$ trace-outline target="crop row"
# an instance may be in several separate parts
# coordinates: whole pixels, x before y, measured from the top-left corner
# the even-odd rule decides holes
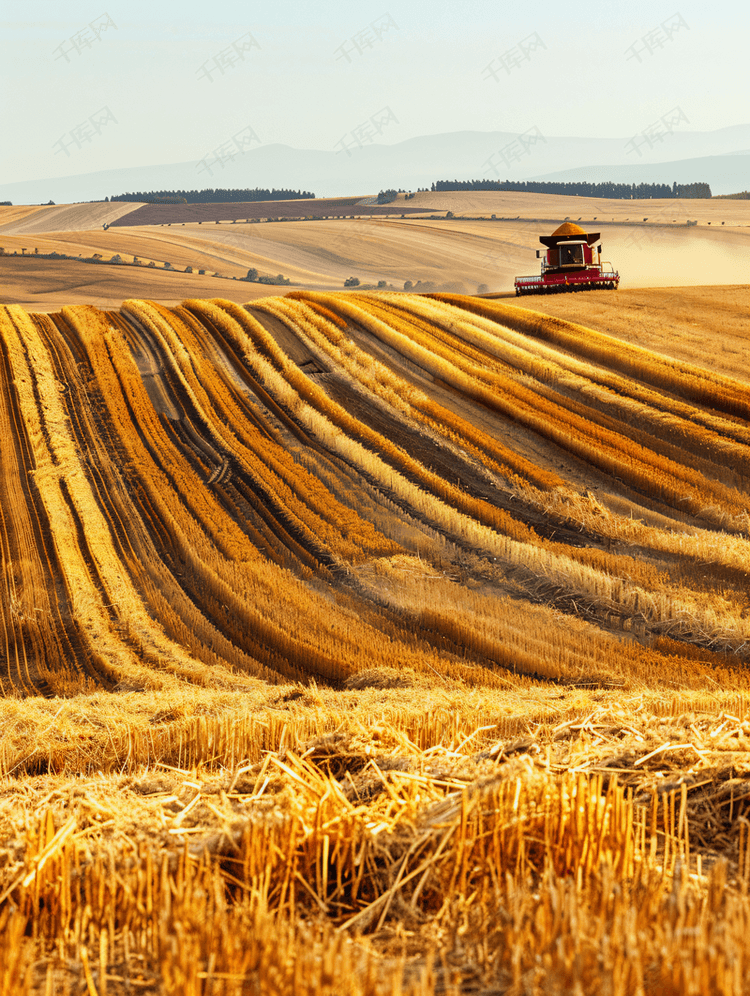
[[[132,375],[132,361],[121,337],[109,332],[104,336],[113,365],[108,371],[102,359],[97,360],[96,379],[107,387],[104,398],[111,413],[110,424],[115,427],[128,459],[137,469],[137,479],[160,520],[166,527],[174,550],[172,559],[185,565],[198,581],[192,593],[212,621],[239,647],[277,673],[290,676],[310,674],[338,681],[358,666],[364,650],[371,662],[391,659],[395,649],[390,636],[374,630],[351,611],[340,610],[331,623],[328,598],[310,589],[302,579],[267,559],[244,534],[242,518],[231,517],[199,477],[151,408],[140,379]],[[123,419],[122,407],[116,410],[117,394],[127,390],[133,410],[137,412],[137,431]],[[420,667],[420,652],[404,645],[398,651],[405,662]],[[90,347],[96,346],[92,328],[87,335]],[[363,529],[364,538],[372,537],[372,529]],[[275,447],[267,447],[270,462]],[[305,478],[304,470],[299,468],[301,483]]]
[[[548,520],[563,523],[574,519],[577,528],[608,539],[627,538],[658,550],[688,554],[691,547],[696,547],[696,558],[705,560],[708,546],[712,547],[711,559],[730,559],[733,567],[745,565],[750,554],[746,539],[726,536],[720,544],[712,542],[714,534],[702,529],[699,537],[684,535],[678,539],[666,531],[615,515],[596,502],[582,497],[557,474],[544,470],[501,444],[467,420],[429,398],[424,392],[394,373],[330,323],[311,320],[302,291],[283,299],[269,299],[254,303],[253,311],[264,311],[282,318],[308,345],[333,361],[339,373],[346,371],[353,381],[379,401],[395,410],[401,419],[413,420],[423,432],[433,433],[454,446],[457,462],[469,453],[489,476],[496,491],[513,484],[512,500],[519,509],[526,503],[541,508]],[[547,548],[605,568],[610,574],[627,573],[632,579],[635,573],[651,587],[658,586],[658,581],[643,563],[636,566],[630,558],[619,558],[613,554],[565,547],[548,541]],[[587,508],[591,511],[588,516],[572,513]],[[314,312],[333,314],[316,305]],[[502,465],[495,458],[505,460]]]
[[[642,493],[665,502],[681,512],[688,512],[720,527],[743,531],[747,528],[747,508],[745,499],[734,489],[708,478],[692,468],[662,456],[646,446],[633,442],[629,434],[598,424],[554,401],[547,400],[535,385],[526,385],[504,372],[466,360],[462,349],[442,341],[438,329],[415,316],[406,316],[390,303],[367,297],[356,306],[343,300],[338,303],[339,309],[434,376],[478,403],[537,433],[604,473],[618,477]]]
[[[429,369],[480,402],[543,436],[604,473],[616,476],[648,496],[657,498],[682,512],[686,511],[715,525],[740,531],[746,530],[747,501],[736,490],[711,479],[693,468],[654,451],[647,440],[622,424],[613,424],[610,419],[591,419],[589,410],[578,405],[546,398],[536,383],[527,384],[499,369],[496,364],[480,364],[464,359],[464,349],[444,339],[434,325],[411,315],[403,317],[395,306],[380,301],[364,300],[360,308],[375,317],[387,318],[388,329],[401,329],[402,336],[408,336],[413,328],[411,350]]]
[[[474,517],[500,532],[530,542],[537,540],[525,526],[503,511],[478,500],[422,465],[400,446],[349,413],[286,356],[268,331],[246,311],[230,302],[221,302],[225,317],[217,309],[211,313],[212,320],[223,323],[224,330],[243,351],[242,355],[268,386],[272,384],[274,397],[286,393],[286,404],[290,411],[299,408],[313,414],[322,432],[341,435],[340,447],[353,443],[381,467],[377,476],[390,478],[394,491],[398,489],[397,481],[413,482],[413,494],[423,493],[422,505],[432,494],[465,515]],[[217,306],[201,302],[199,307],[205,312]],[[367,456],[357,461],[366,470]]]
[[[487,316],[499,324],[508,326],[527,335],[556,345],[611,369],[618,370],[626,376],[663,389],[694,404],[744,420],[745,424],[743,436],[747,439],[747,421],[750,417],[750,398],[744,385],[731,378],[688,363],[663,356],[584,326],[543,315],[500,302],[492,302],[456,295],[438,294],[435,298],[452,303],[465,310]]]
[[[450,333],[449,342],[458,343],[461,349],[477,348],[480,363],[495,359],[517,372],[532,377],[537,390],[542,390],[573,411],[585,411],[587,417],[627,426],[632,439],[665,455],[686,463],[694,453],[711,476],[723,466],[736,475],[750,475],[750,430],[738,421],[725,418],[712,411],[705,412],[674,397],[669,393],[645,386],[635,379],[618,375],[608,368],[584,361],[480,315],[440,301],[412,298],[406,311],[428,319],[433,326]],[[741,390],[741,384],[735,383],[735,390]]]
[[[674,617],[692,620],[703,616],[702,627],[711,632],[722,631],[733,633],[736,641],[741,643],[744,626],[739,618],[737,606],[719,600],[707,607],[705,596],[694,596],[682,586],[654,584],[643,564],[629,558],[629,563],[598,550],[561,549],[556,545],[545,542],[542,549],[521,544],[505,545],[501,551],[478,526],[473,533],[475,545],[481,549],[491,548],[494,554],[535,574],[541,574],[558,584],[579,592],[588,592],[591,598],[623,605],[631,612],[636,603],[641,607],[635,611],[646,612],[649,617],[663,621]],[[330,305],[342,311],[352,307],[344,298],[338,298]],[[391,373],[389,387],[398,382],[398,378]],[[737,541],[745,550],[747,542],[738,537]]]
[[[141,628],[148,653],[170,655],[175,648],[160,636],[114,549],[111,531],[92,492],[91,483],[81,463],[50,355],[35,324],[18,308],[2,331],[33,461],[33,485],[42,505],[58,572],[62,577],[70,609],[85,650],[84,662],[96,680],[115,683],[126,675],[140,681],[151,675],[118,632],[118,624]],[[156,679],[169,685],[169,677],[166,673]],[[33,545],[27,555],[35,557]]]
[[[618,558],[599,550],[562,549],[545,541],[542,549],[522,543],[504,543],[501,548],[477,522],[471,533],[475,547],[488,550],[510,563],[524,567],[572,590],[589,593],[589,597],[622,605],[630,611],[645,611],[652,618],[663,621],[675,617],[693,620],[703,616],[703,627],[707,632],[724,631],[734,633],[734,638],[741,642],[744,625],[739,618],[736,606],[719,600],[707,607],[705,597],[694,595],[680,585],[657,585],[657,592],[644,564],[632,560],[626,565]],[[342,297],[327,302],[351,320],[358,321],[410,357],[418,357],[429,363],[419,352],[420,347],[406,329],[401,332],[368,314]],[[741,563],[746,551],[746,541],[739,537],[726,539],[743,549],[737,551]],[[397,391],[397,375],[381,375],[390,388]],[[682,546],[682,541],[675,538],[668,542],[662,541],[662,548]],[[269,302],[264,307],[274,308],[281,317],[284,309]],[[291,328],[299,323],[299,316],[287,317]],[[430,506],[433,516],[440,505],[436,502]],[[639,576],[647,586],[646,590],[638,587]],[[460,520],[454,516],[453,535]],[[438,525],[442,520],[432,517],[431,521]],[[638,610],[633,609],[635,602],[641,606]],[[359,367],[365,367],[366,361],[362,360]],[[474,385],[469,384],[468,390],[473,391]],[[420,514],[427,514],[423,506]],[[407,392],[401,388],[402,397]]]
[[[190,311],[181,308],[177,315],[155,305],[127,302],[123,309],[125,314],[134,314],[162,345],[161,355],[189,401],[193,419],[203,436],[262,499],[264,508],[279,510],[274,527],[280,530],[282,516],[288,530],[300,536],[303,547],[316,551],[318,563],[334,557],[349,561],[358,557],[394,554],[398,547],[373,529],[352,510],[344,506],[312,475],[299,466],[285,447],[275,441],[250,421],[230,382],[220,377],[218,364],[207,358],[206,351],[213,341]],[[356,544],[346,539],[350,535],[357,536]]]
[[[4,328],[29,437],[34,441],[34,477],[51,533],[64,586],[85,652],[65,661],[90,667],[92,681],[136,687],[178,679],[211,681],[199,663],[222,660],[242,671],[268,676],[316,674],[333,681],[366,662],[391,661],[395,652],[404,665],[420,667],[422,652],[412,643],[393,643],[393,625],[374,630],[343,600],[331,626],[327,601],[258,551],[243,528],[211,494],[165,423],[156,413],[134,364],[121,327],[94,309],[66,309],[63,316],[67,342],[85,368],[100,409],[87,419],[72,367],[66,371],[67,390],[61,394],[51,352],[37,326],[22,315],[23,341]],[[354,563],[363,556],[392,552],[397,546],[376,536],[371,526],[342,507],[346,528],[354,538],[348,545],[339,537],[338,556]],[[323,507],[309,474],[285,458],[290,485]],[[229,410],[213,410],[193,392],[202,407],[205,429],[217,443]],[[223,441],[238,469],[248,454],[225,434]],[[313,513],[289,488],[278,495],[308,516]],[[278,447],[266,442],[260,453],[268,468],[279,458]],[[32,645],[19,636],[8,640],[8,648],[19,654]],[[44,323],[47,342],[55,341],[57,330],[48,318]],[[180,354],[176,339],[162,349],[162,356]],[[330,495],[326,514],[331,518],[337,503]],[[33,370],[23,362],[27,351],[34,356]],[[446,667],[428,650],[428,655],[441,670]],[[75,394],[75,403],[66,408],[64,400]]]
[[[482,684],[498,684],[503,672],[578,680],[583,676],[648,682],[657,671],[687,681],[678,643],[665,643],[662,651],[622,642],[599,627],[668,635],[726,649],[741,645],[750,635],[734,585],[745,561],[747,541],[739,534],[714,545],[730,586],[710,593],[656,564],[603,546],[595,537],[627,537],[679,558],[702,557],[698,534],[681,536],[630,524],[603,507],[588,547],[568,532],[551,539],[529,527],[531,509],[542,522],[584,521],[582,498],[571,485],[472,422],[470,405],[454,411],[444,392],[437,401],[363,347],[369,334],[479,403],[528,419],[546,438],[577,428],[578,415],[548,399],[482,343],[489,330],[478,328],[470,359],[461,354],[454,307],[419,300],[398,308],[390,297],[352,301],[343,295],[297,295],[244,309],[229,302],[189,301],[174,310],[142,301],[127,301],[118,315],[83,306],[31,317],[18,308],[0,311],[0,428],[11,443],[0,453],[0,545],[3,590],[0,675],[5,692],[66,693],[91,687],[179,689],[189,682],[230,689],[251,686],[252,681],[315,678],[339,684],[364,668],[392,664]],[[598,424],[587,429],[586,445],[622,458],[620,436]],[[466,557],[486,591],[470,591],[446,576]],[[317,356],[331,374],[309,374],[285,352],[285,342],[296,355]],[[519,601],[519,594],[585,616],[590,622],[564,623],[552,607]],[[675,490],[681,480],[668,462],[661,470]],[[695,663],[690,680],[702,681],[703,669]]]
[[[579,496],[555,473],[536,470],[534,464],[497,443],[486,433],[473,429],[472,424],[448,409],[433,402],[421,391],[386,367],[325,322],[311,320],[303,302],[290,303],[285,299],[271,299],[253,304],[253,310],[277,315],[312,348],[317,347],[335,362],[338,373],[347,372],[360,389],[366,388],[374,400],[393,408],[403,423],[410,419],[418,424],[420,433],[432,432],[453,444],[457,469],[468,451],[478,464],[480,472],[486,472],[497,495],[511,481],[518,486],[508,495],[514,507],[521,511],[526,503],[539,503],[547,517],[551,516],[555,500],[561,507],[556,521],[563,521],[570,511],[565,507]],[[654,572],[642,564],[636,567],[631,558],[619,558],[614,554],[567,546],[557,542],[545,542],[545,549],[604,569],[612,575],[627,573],[633,579],[634,567],[641,582],[653,587],[656,582]],[[527,475],[523,479],[504,465],[498,465],[490,454],[497,455],[499,449]],[[529,480],[536,478],[547,485],[542,493],[532,489]],[[480,521],[486,521],[480,512]]]
[[[545,470],[428,396],[424,391],[393,376],[390,370],[379,361],[356,346],[340,327],[347,324],[331,311],[311,299],[303,292],[294,292],[281,299],[269,299],[256,302],[253,308],[288,318],[293,326],[334,362],[339,370],[346,370],[356,382],[367,387],[368,391],[396,408],[404,416],[418,422],[421,428],[435,433],[478,459],[482,465],[521,487],[531,485],[547,490],[564,485],[563,479],[551,470]],[[310,309],[328,321],[315,321],[305,310]]]

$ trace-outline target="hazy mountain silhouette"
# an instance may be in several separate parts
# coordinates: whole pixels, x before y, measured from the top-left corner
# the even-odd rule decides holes
[[[631,182],[709,182],[714,193],[730,193],[750,187],[750,123],[708,132],[690,132],[678,123],[671,132],[649,126],[635,138],[547,137],[531,128],[522,136],[508,132],[461,132],[416,137],[393,145],[368,144],[357,147],[351,135],[330,150],[297,149],[277,144],[256,147],[221,165],[209,155],[206,161],[127,167],[84,174],[0,184],[0,200],[11,200],[14,204],[47,202],[50,198],[58,203],[100,199],[125,192],[216,187],[282,187],[313,190],[318,196],[369,194],[387,188],[414,190],[442,179],[559,179]],[[381,136],[388,140],[387,126]]]

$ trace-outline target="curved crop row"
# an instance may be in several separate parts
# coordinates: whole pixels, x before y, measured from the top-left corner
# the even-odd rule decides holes
[[[591,496],[582,496],[559,475],[543,471],[530,461],[518,455],[447,408],[438,404],[412,383],[406,381],[354,343],[350,337],[328,321],[315,320],[305,309],[315,304],[316,314],[323,307],[307,300],[310,292],[293,292],[282,299],[268,298],[253,304],[253,311],[266,311],[283,319],[307,344],[316,347],[361,386],[406,417],[413,419],[481,460],[485,469],[517,486],[521,496],[560,521],[574,521],[579,528],[608,540],[622,540],[658,551],[725,565],[735,570],[743,570],[750,562],[750,543],[742,536],[718,536],[706,528],[677,533],[610,512]],[[602,552],[598,562],[612,573],[618,572],[614,558]],[[569,550],[572,556],[582,556],[584,551]],[[660,426],[658,412],[655,418],[657,432]],[[411,306],[421,308],[424,298]],[[504,464],[495,463],[496,458],[504,460]]]
[[[747,476],[750,471],[750,433],[736,422],[708,412],[702,418],[694,406],[686,405],[665,392],[645,387],[634,380],[614,373],[610,370],[577,358],[481,316],[444,302],[427,299],[412,300],[403,310],[429,320],[431,324],[450,333],[452,341],[477,347],[482,360],[493,358],[534,379],[537,389],[555,390],[555,400],[580,412],[585,407],[588,417],[595,418],[602,412],[608,421],[616,420],[652,448],[657,447],[661,439],[669,448],[659,450],[666,456],[677,456],[681,461],[694,453],[716,469],[723,465],[735,473]]]
[[[557,345],[643,382],[666,390],[689,401],[746,421],[750,418],[750,398],[746,387],[733,379],[682,361],[671,359],[584,326],[539,314],[512,305],[470,298],[461,295],[439,294],[434,298],[456,304],[461,308],[484,315],[525,334]]]
[[[341,330],[342,320],[328,309],[308,299],[304,292],[296,292],[282,299],[267,299],[254,303],[254,310],[265,310],[285,319],[331,358],[339,369],[348,371],[354,380],[402,413],[476,457],[493,472],[522,487],[529,484],[547,490],[564,485],[563,479],[552,471],[543,469],[427,396],[424,391],[395,379],[384,365],[355,346]],[[328,321],[314,321],[304,309],[310,309]]]
[[[235,393],[217,373],[217,366],[206,359],[207,336],[197,337],[196,332],[207,331],[197,322],[190,322],[191,313],[185,309],[179,317],[159,306],[127,301],[123,307],[125,314],[134,313],[163,344],[163,354],[188,397],[202,430],[221,455],[230,459],[240,472],[250,478],[254,490],[262,491],[265,507],[273,505],[298,533],[305,537],[308,548],[318,549],[322,547],[342,559],[392,554],[398,549],[394,543],[376,534],[372,527],[343,505],[312,476],[297,465],[289,453],[245,419]],[[346,540],[349,535],[356,537],[356,542]]]
[[[392,642],[348,612],[340,612],[333,628],[326,622],[328,602],[287,571],[270,562],[251,544],[238,523],[228,516],[166,433],[155,412],[149,411],[148,398],[140,380],[132,376],[132,362],[121,338],[109,331],[95,338],[89,332],[85,339],[93,357],[98,348],[97,338],[103,338],[111,361],[109,369],[103,356],[92,361],[97,379],[108,387],[103,393],[112,413],[111,423],[116,427],[132,461],[138,460],[137,476],[176,547],[175,556],[201,582],[196,597],[202,599],[209,614],[239,646],[275,672],[292,677],[313,674],[332,681],[340,680],[354,669],[364,646],[373,663],[391,658],[394,650]],[[139,432],[132,432],[123,421],[122,406],[127,400],[138,415]],[[420,654],[404,646],[400,655],[412,666],[420,667]],[[142,434],[149,441],[147,446],[139,439]]]
[[[741,643],[746,626],[732,603],[716,599],[707,607],[703,599],[683,588],[673,585],[649,593],[634,579],[611,574],[607,569],[607,558],[595,551],[591,557],[578,557],[570,550],[562,552],[548,544],[530,546],[526,543],[501,538],[470,518],[456,512],[451,513],[441,499],[417,494],[409,483],[379,464],[375,458],[358,450],[357,445],[339,435],[327,440],[324,429],[317,429],[317,438],[369,468],[392,490],[399,492],[410,505],[441,529],[448,529],[452,535],[536,576],[544,576],[548,583],[586,594],[587,598],[647,614],[647,618],[662,622],[671,619],[689,620],[688,629],[697,618],[699,631],[714,634],[724,633],[730,642]],[[277,364],[288,371],[294,366],[270,340],[269,334],[263,330],[264,350],[276,355]],[[343,311],[351,311],[352,307],[343,297],[330,303]],[[247,353],[248,361],[257,365],[261,362],[256,354]],[[236,306],[224,305],[244,320],[241,310]],[[295,367],[298,382],[308,381]],[[290,395],[286,404],[295,405],[294,396]],[[277,376],[268,367],[265,377]],[[282,387],[278,383],[273,391],[282,392]]]
[[[398,315],[391,304],[365,296],[356,307],[347,301],[338,301],[338,308],[433,375],[481,404],[538,433],[604,473],[616,475],[643,493],[658,498],[680,511],[686,512],[720,526],[743,532],[747,529],[747,505],[739,493],[675,461],[663,457],[644,446],[632,442],[628,435],[615,432],[544,398],[540,392],[519,383],[513,378],[464,359],[459,349],[440,343],[433,327],[427,341],[420,318],[406,319]]]
[[[20,307],[0,310],[0,430],[8,443],[0,453],[0,685],[4,694],[67,693],[91,687],[180,689],[189,681],[222,688],[250,688],[253,680],[317,679],[340,684],[365,668],[393,666],[495,686],[511,673],[570,681],[703,683],[711,667],[729,683],[745,680],[732,668],[750,639],[747,605],[747,538],[690,525],[685,515],[633,522],[616,494],[599,502],[554,466],[555,447],[568,448],[591,466],[609,467],[663,502],[689,491],[716,502],[702,521],[741,520],[744,495],[645,445],[637,446],[616,428],[629,410],[624,393],[606,406],[612,386],[586,380],[585,365],[573,369],[514,336],[494,335],[489,318],[466,319],[454,305],[385,295],[362,297],[304,292],[243,308],[226,301],[186,301],[179,309],[131,300],[116,314],[85,306],[30,317]],[[641,396],[633,400],[647,445],[650,407]],[[673,414],[668,432],[692,431],[690,416]],[[437,384],[432,397],[419,370],[430,372]],[[703,649],[680,656],[685,642]]]
[[[391,481],[392,490],[397,491],[395,481],[414,481],[415,508],[430,500],[430,493],[465,515],[473,517],[500,533],[533,543],[539,541],[529,529],[506,513],[465,493],[415,460],[399,446],[352,416],[289,360],[266,329],[244,310],[230,302],[220,302],[226,315],[223,319],[216,306],[197,301],[196,308],[222,324],[224,330],[242,350],[243,355],[266,384],[274,384],[274,394],[277,398],[286,393],[285,402],[291,413],[303,404],[320,419],[321,430],[328,433],[332,430],[344,440],[355,440],[358,451],[369,452],[373,463],[387,467],[380,473]],[[365,469],[368,458],[364,457],[357,461]],[[416,497],[423,488],[423,498]]]

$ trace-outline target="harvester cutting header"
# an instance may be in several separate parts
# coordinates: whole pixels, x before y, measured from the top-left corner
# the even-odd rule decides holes
[[[549,236],[540,236],[540,242],[546,247],[546,251],[537,250],[537,258],[542,258],[540,275],[515,277],[515,290],[517,295],[539,293],[611,288],[617,289],[619,282],[619,273],[613,270],[611,263],[601,261],[600,233],[587,233],[575,223],[565,222]]]

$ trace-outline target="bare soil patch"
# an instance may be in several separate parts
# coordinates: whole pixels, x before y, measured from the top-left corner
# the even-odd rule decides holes
[[[112,222],[113,227],[175,224],[199,222],[203,223],[273,218],[346,217],[353,215],[384,215],[396,213],[396,205],[359,205],[360,197],[343,198],[323,198],[280,201],[262,201],[195,204],[146,204]],[[421,213],[424,209],[398,204],[398,213]]]

